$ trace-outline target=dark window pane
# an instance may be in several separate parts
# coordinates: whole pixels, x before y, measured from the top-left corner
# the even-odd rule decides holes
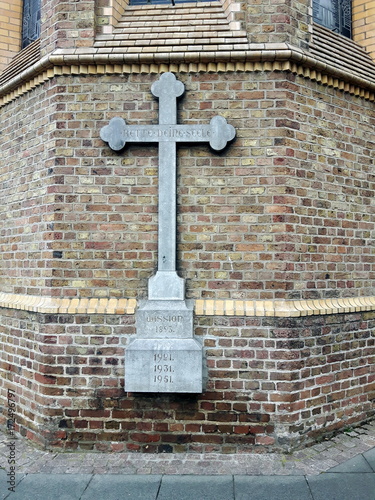
[[[22,39],[22,48],[24,48],[40,36],[40,22],[41,0],[24,0],[23,11]]]
[[[314,21],[334,31],[350,38],[351,38],[351,0],[313,0],[313,13]]]

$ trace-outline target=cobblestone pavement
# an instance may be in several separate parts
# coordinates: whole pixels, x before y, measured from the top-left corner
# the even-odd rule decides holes
[[[211,453],[205,454],[182,453],[178,454],[153,454],[82,452],[60,452],[40,450],[23,438],[19,437],[16,442],[16,462],[18,474],[44,473],[49,474],[85,474],[160,475],[226,475],[230,474],[249,475],[317,475],[341,464],[375,447],[375,420],[350,431],[341,433],[331,439],[323,441],[310,447],[287,454],[272,453],[266,454],[239,454],[227,455]],[[6,469],[9,452],[8,444],[10,440],[9,435],[0,432],[0,468]]]

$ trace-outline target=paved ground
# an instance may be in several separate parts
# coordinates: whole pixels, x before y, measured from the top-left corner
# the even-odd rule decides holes
[[[9,491],[8,479],[11,467],[8,463],[10,438],[5,434],[0,434],[0,500],[153,500],[375,500],[375,421],[354,430],[339,435],[334,438],[288,455],[274,453],[265,455],[251,454],[222,455],[216,454],[145,454],[59,453],[39,450],[23,439],[18,439],[15,446],[16,480],[15,492]]]

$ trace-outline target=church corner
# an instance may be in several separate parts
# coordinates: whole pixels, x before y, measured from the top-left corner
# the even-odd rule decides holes
[[[369,20],[375,1],[360,2],[356,0],[257,2],[247,0],[179,1],[154,4],[136,0],[82,0],[75,2],[44,0],[16,0],[3,11],[8,36],[0,35],[0,111],[1,115],[0,204],[0,381],[0,425],[6,427],[11,400],[13,431],[47,449],[159,453],[221,453],[290,451],[374,418],[375,216],[374,205],[375,43]]]

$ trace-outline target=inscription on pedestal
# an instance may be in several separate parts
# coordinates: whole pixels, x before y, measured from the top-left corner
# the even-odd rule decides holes
[[[177,334],[178,329],[182,326],[184,317],[180,315],[177,316],[173,315],[149,315],[146,319],[146,323],[151,323],[150,328],[155,338],[161,335],[168,335]]]
[[[203,372],[202,345],[194,338],[178,339],[142,339],[136,338],[129,345],[125,352],[125,390],[131,392],[165,392],[188,393],[201,393],[203,389]]]
[[[192,338],[193,334],[193,313],[192,308],[188,308],[184,301],[167,302],[163,301],[147,301],[144,305],[139,308],[136,313],[136,325],[137,333],[143,338]]]
[[[160,384],[174,384],[175,364],[175,359],[172,353],[164,352],[153,353],[153,368],[154,378],[153,382]]]

